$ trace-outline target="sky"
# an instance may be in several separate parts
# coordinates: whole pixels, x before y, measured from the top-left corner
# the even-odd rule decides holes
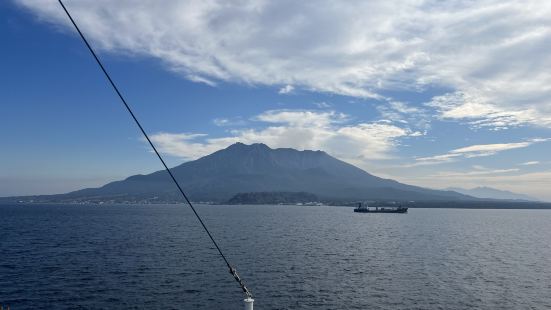
[[[193,160],[235,143],[264,143],[273,148],[286,147],[324,151],[373,174],[411,184],[432,188],[489,186],[551,201],[551,69],[551,1],[322,1],[176,1],[96,1],[66,0],[65,4],[101,58],[170,166]],[[0,65],[0,139],[0,196],[61,193],[86,187],[94,187],[135,174],[153,172],[162,168],[102,75],[94,61],[55,0],[12,0],[0,2]]]

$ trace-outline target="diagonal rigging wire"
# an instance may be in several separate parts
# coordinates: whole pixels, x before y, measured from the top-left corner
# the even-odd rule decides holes
[[[162,157],[152,142],[130,107],[104,67],[103,65],[79,28],[69,12],[61,0],[57,0],[65,12],[74,27],[89,50],[99,66],[112,87],[138,127],[163,165],[165,169],[192,210],[198,220],[223,259],[229,269],[229,271],[240,286],[246,296],[252,299],[252,294],[245,285],[243,281],[238,275],[236,270],[229,262],[199,215],[191,202],[170,170]]]

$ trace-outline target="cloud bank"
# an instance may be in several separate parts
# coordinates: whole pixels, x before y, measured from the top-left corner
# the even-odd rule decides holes
[[[421,135],[409,129],[396,126],[391,124],[378,122],[350,124],[348,115],[331,111],[285,110],[269,110],[255,117],[250,121],[256,123],[254,128],[247,128],[230,130],[227,136],[214,138],[204,134],[174,133],[157,133],[150,137],[162,153],[188,160],[195,159],[226,147],[237,142],[248,143],[264,143],[273,148],[284,147],[290,147],[302,150],[323,150],[337,157],[350,162],[360,162],[366,160],[384,160],[392,157],[392,152],[399,143],[399,139]]]
[[[104,0],[88,1],[74,0],[67,3],[86,34],[101,50],[150,57],[160,60],[171,70],[182,74],[191,80],[215,85],[219,81],[276,86],[283,94],[299,88],[358,97],[389,99],[382,95],[385,90],[421,91],[433,87],[450,90],[428,101],[427,106],[442,119],[465,121],[474,127],[500,129],[523,125],[551,126],[551,21],[551,2],[533,0],[519,1],[507,0],[454,1],[418,0],[390,1],[289,1],[246,0],[233,4],[223,1],[162,1],[146,0],[138,2],[127,0],[112,1]],[[30,10],[42,19],[58,25],[69,25],[55,0],[16,0],[21,6]]]

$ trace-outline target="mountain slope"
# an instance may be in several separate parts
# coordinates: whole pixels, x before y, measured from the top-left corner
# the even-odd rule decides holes
[[[171,169],[175,176],[191,199],[195,201],[226,201],[238,193],[265,192],[300,192],[311,193],[322,199],[331,200],[354,200],[358,199],[377,200],[424,200],[428,201],[475,200],[474,198],[451,191],[439,191],[403,184],[393,180],[376,177],[354,166],[339,160],[321,151],[299,151],[288,148],[272,149],[263,144],[246,145],[241,143],[236,143],[227,148],[193,161],[187,162]],[[62,195],[55,195],[56,199],[69,200],[103,199],[112,198],[133,201],[155,197],[162,201],[172,200],[176,201],[181,200],[174,185],[165,171],[159,171],[146,175],[135,175],[124,180],[110,183],[102,187],[81,190]]]

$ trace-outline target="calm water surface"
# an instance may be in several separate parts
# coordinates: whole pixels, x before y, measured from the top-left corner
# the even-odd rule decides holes
[[[551,210],[486,210],[412,209],[409,214],[355,214],[351,208],[282,206],[199,206],[198,210],[229,258],[236,266],[255,295],[255,309],[551,309]],[[10,304],[12,309],[242,309],[241,294],[220,258],[188,207],[175,205],[139,206],[0,206],[0,304]]]

